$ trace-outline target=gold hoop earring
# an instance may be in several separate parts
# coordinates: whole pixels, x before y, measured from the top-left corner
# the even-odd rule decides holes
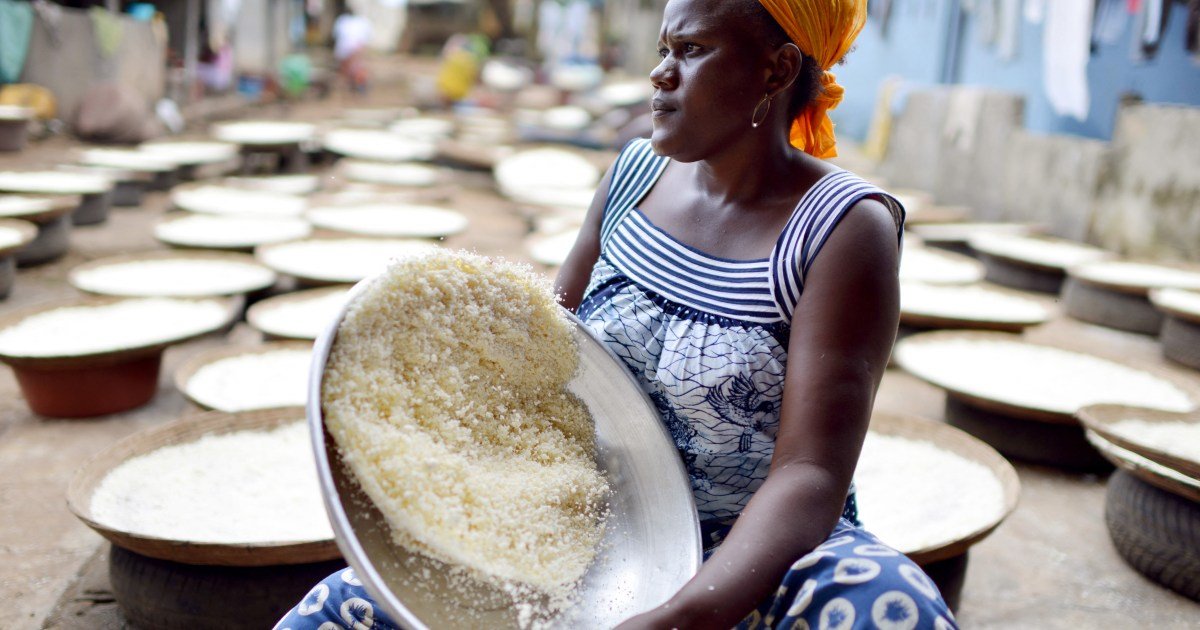
[[[765,121],[770,109],[771,104],[773,97],[765,94],[756,106],[752,114],[751,123],[752,128],[757,128]],[[765,103],[765,109],[762,107]],[[761,109],[761,118],[759,115]]]

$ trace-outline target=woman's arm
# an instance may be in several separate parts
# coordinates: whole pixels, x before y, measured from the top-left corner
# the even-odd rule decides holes
[[[899,258],[896,225],[888,210],[879,202],[864,199],[850,209],[828,239],[806,277],[804,289],[793,318],[780,426],[768,478],[750,501],[720,548],[702,567],[699,573],[666,605],[626,623],[623,627],[678,628],[730,628],[776,590],[791,564],[825,540],[841,514],[869,422],[872,406],[897,330],[899,302],[897,271]]]
[[[608,191],[615,166],[610,168],[600,182],[588,210],[576,241],[564,263],[559,270],[555,282],[555,291],[562,305],[573,312],[578,308],[588,283],[591,271],[599,255],[601,225]]]

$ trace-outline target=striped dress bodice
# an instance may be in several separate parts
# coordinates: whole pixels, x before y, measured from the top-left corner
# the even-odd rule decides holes
[[[778,428],[792,314],[803,290],[805,276],[836,223],[853,204],[867,196],[886,202],[901,218],[904,210],[882,190],[843,170],[825,175],[802,197],[767,259],[733,260],[710,255],[682,243],[658,227],[636,207],[668,165],[669,159],[654,155],[647,140],[633,140],[615,163],[601,227],[600,252],[579,310],[580,319],[608,345],[627,366],[655,404],[685,462],[702,520],[735,518],[766,477]]]

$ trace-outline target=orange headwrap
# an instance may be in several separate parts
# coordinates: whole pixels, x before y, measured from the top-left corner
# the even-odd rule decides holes
[[[799,113],[791,128],[790,139],[794,146],[816,157],[823,158],[837,157],[834,127],[826,111],[836,108],[845,92],[829,69],[846,55],[865,23],[867,0],[759,0],[801,51],[816,60],[823,71],[821,82],[823,92]]]

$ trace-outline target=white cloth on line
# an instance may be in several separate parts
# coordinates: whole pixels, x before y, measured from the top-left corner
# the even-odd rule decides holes
[[[371,22],[362,16],[347,13],[338,17],[334,23],[333,32],[335,42],[334,56],[338,61],[346,59],[369,43],[372,29]]]
[[[1087,67],[1091,52],[1091,40],[1094,0],[1056,0],[1047,4],[1043,34],[1043,82],[1047,98],[1057,114],[1083,120],[1087,118],[1090,107]]]
[[[1046,0],[1025,0],[1023,13],[1026,21],[1032,24],[1041,24],[1044,20],[1046,9]]]
[[[996,36],[997,54],[1003,61],[1010,61],[1015,58],[1021,31],[1021,0],[999,0],[999,9],[997,17],[997,29]]]

